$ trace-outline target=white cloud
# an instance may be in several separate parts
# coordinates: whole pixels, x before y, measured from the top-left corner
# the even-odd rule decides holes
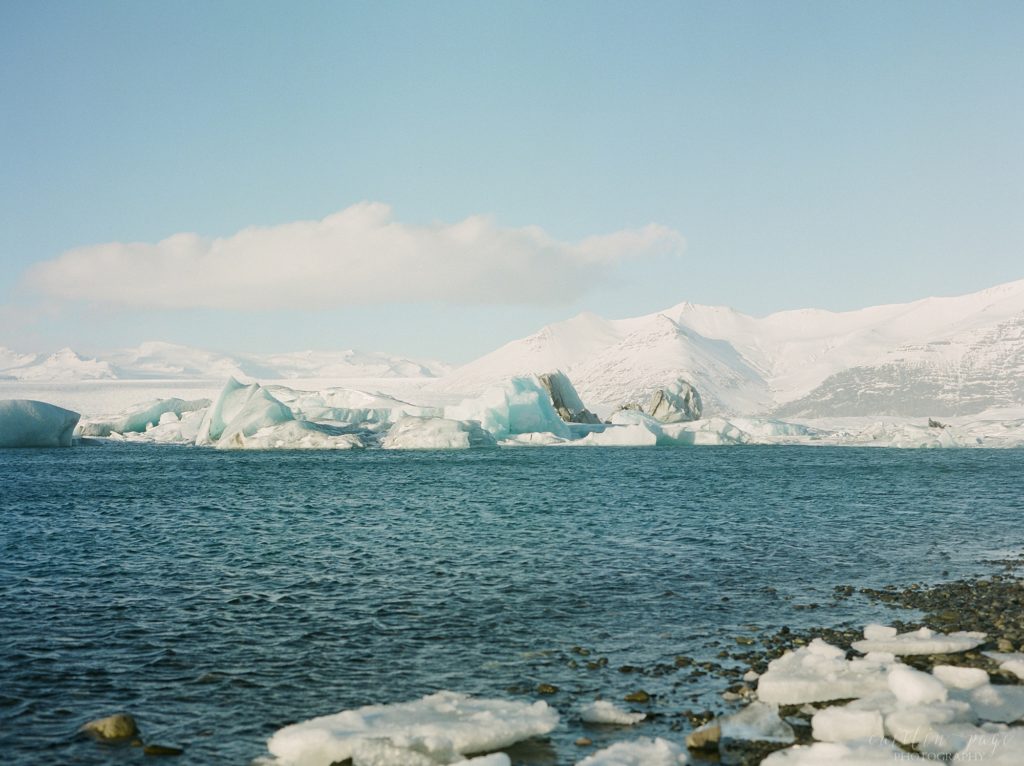
[[[436,301],[464,304],[556,304],[569,302],[607,280],[614,266],[625,259],[681,252],[684,240],[677,232],[657,224],[591,237],[575,243],[558,241],[537,227],[502,228],[487,216],[473,216],[455,224],[409,225],[394,220],[390,207],[379,203],[360,203],[320,220],[244,229],[231,236],[211,239],[188,233],[176,234],[155,244],[114,242],[67,251],[55,259],[36,264],[26,275],[26,284],[54,298],[128,307],[261,309],[328,308],[361,304]]]

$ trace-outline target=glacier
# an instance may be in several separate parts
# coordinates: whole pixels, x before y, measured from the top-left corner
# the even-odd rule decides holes
[[[47,403],[33,400],[0,400],[0,447],[10,448],[43,447],[71,447],[74,432],[80,417],[79,413]]]

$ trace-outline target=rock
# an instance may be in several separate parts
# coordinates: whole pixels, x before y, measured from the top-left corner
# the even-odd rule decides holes
[[[558,693],[558,687],[550,684],[542,683],[537,686],[537,692],[540,694],[544,694],[548,695]]]
[[[593,741],[587,737],[581,737],[575,740],[574,744],[579,747],[586,747],[592,745]]]
[[[182,755],[184,751],[182,749],[173,747],[154,744],[144,746],[143,753],[148,756],[175,756]]]
[[[645,690],[638,690],[625,695],[624,700],[628,702],[641,703],[646,703],[650,701],[650,696]]]
[[[721,729],[717,720],[713,720],[708,723],[701,726],[686,736],[686,745],[688,749],[699,751],[712,751],[717,749],[721,736]]]
[[[588,424],[597,424],[602,421],[593,413],[585,408],[569,378],[561,371],[542,374],[537,376],[540,383],[548,392],[555,410],[561,419],[566,422]]]
[[[999,638],[996,643],[997,643],[997,648],[999,652],[1013,652],[1014,648],[1012,642],[1004,638]]]
[[[131,715],[124,713],[119,713],[107,717],[93,720],[83,725],[79,730],[101,740],[107,741],[118,740],[126,740],[138,734],[138,728],[134,719]]]
[[[929,417],[928,422],[928,428],[943,429],[947,428],[947,425],[940,422]]]

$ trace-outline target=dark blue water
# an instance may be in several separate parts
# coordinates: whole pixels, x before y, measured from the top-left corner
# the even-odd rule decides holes
[[[134,712],[148,741],[184,747],[188,763],[244,763],[264,753],[264,740],[282,724],[363,704],[405,700],[442,688],[532,700],[541,681],[560,687],[548,701],[563,712],[563,724],[548,743],[519,758],[532,763],[571,764],[580,751],[570,743],[584,731],[573,715],[577,705],[599,694],[616,699],[640,687],[657,695],[652,711],[667,714],[630,732],[588,731],[595,740],[667,734],[679,710],[720,706],[725,679],[687,680],[678,673],[637,675],[616,670],[626,664],[649,669],[682,653],[711,658],[736,636],[788,625],[833,625],[894,615],[859,599],[833,601],[833,586],[934,581],[982,571],[981,558],[1020,547],[1024,495],[1024,453],[1017,451],[905,451],[843,448],[515,449],[472,452],[223,453],[203,449],[137,446],[0,452],[0,748],[6,763],[118,763],[144,760],[138,749],[104,747],[74,736],[82,721],[121,710]],[[574,645],[609,659],[608,667],[588,671]]]

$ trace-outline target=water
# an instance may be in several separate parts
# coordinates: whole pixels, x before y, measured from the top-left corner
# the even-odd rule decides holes
[[[139,749],[105,747],[74,737],[79,724],[124,709],[136,715],[147,741],[183,746],[189,763],[245,763],[264,753],[265,738],[286,723],[369,703],[407,700],[442,688],[532,700],[541,681],[561,689],[547,700],[563,712],[563,723],[548,743],[520,751],[516,761],[534,764],[570,764],[580,751],[571,742],[585,732],[572,710],[598,693],[614,699],[640,687],[658,695],[653,711],[669,714],[630,732],[585,730],[598,743],[639,735],[672,735],[678,710],[720,707],[725,679],[618,672],[622,664],[650,669],[682,653],[711,658],[736,637],[785,625],[830,625],[891,617],[885,606],[832,598],[835,585],[877,586],[943,579],[982,571],[981,558],[1019,547],[1024,484],[1020,451],[913,451],[788,447],[676,449],[524,449],[471,452],[226,453],[190,448],[132,446],[0,452],[0,747],[7,763],[123,763],[144,761]],[[588,671],[574,645],[610,659],[607,667]]]

